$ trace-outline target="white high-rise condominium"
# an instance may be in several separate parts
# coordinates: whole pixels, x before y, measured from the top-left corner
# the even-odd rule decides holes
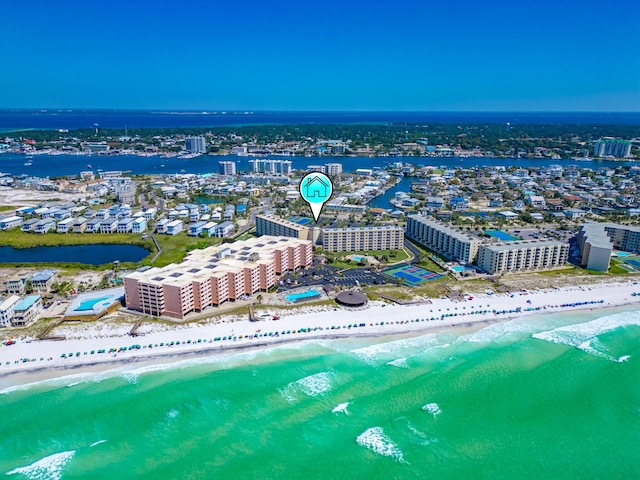
[[[190,137],[187,137],[185,141],[185,147],[188,153],[206,153],[206,141],[204,137],[200,136],[194,136]]]
[[[236,175],[236,163],[232,161],[220,161],[219,164],[219,174],[224,175]]]

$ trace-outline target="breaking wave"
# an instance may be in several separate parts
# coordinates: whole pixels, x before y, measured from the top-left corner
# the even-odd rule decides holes
[[[332,409],[332,413],[343,413],[348,415],[349,414],[347,408],[349,404],[349,402],[345,402],[338,405]]]
[[[350,352],[368,364],[375,365],[381,361],[388,361],[395,358],[402,357],[407,357],[422,352],[430,347],[440,344],[442,336],[434,334],[430,334],[417,337],[403,339],[390,342],[382,343],[352,350]]]
[[[532,334],[533,338],[557,344],[561,344],[576,348],[586,353],[606,359],[615,362],[624,362],[630,357],[627,355],[616,357],[609,352],[599,341],[598,336],[620,328],[632,325],[640,326],[640,312],[623,312],[617,314],[605,316],[589,322],[565,326],[551,330]]]
[[[71,450],[53,454],[43,458],[27,466],[17,468],[7,473],[7,475],[21,474],[30,480],[58,480],[62,477],[62,472],[65,467],[71,460],[75,453],[75,450]]]
[[[379,455],[391,457],[402,463],[406,463],[404,460],[402,451],[400,449],[388,436],[384,434],[382,427],[373,427],[368,429],[357,437],[356,441],[360,445],[365,447]]]
[[[289,383],[286,387],[279,389],[280,394],[287,402],[292,404],[296,402],[298,393],[311,397],[317,397],[331,390],[334,374],[331,372],[321,372],[300,379],[294,382]]]
[[[420,408],[422,409],[422,410],[427,412],[433,416],[434,418],[441,414],[442,412],[438,404],[436,403],[429,403]]]

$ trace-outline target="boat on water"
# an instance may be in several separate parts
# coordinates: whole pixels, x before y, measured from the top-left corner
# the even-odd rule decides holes
[[[92,170],[92,168],[93,168],[91,164],[87,164],[87,168],[90,170]]]
[[[34,163],[32,161],[28,161],[24,163],[24,166],[30,166]]]

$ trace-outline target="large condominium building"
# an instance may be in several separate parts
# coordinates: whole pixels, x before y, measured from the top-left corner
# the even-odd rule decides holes
[[[595,142],[594,147],[594,156],[600,157],[611,156],[619,158],[629,157],[631,153],[631,142],[627,140],[621,140],[606,138],[605,139],[601,139]]]
[[[204,137],[200,136],[194,136],[190,137],[187,137],[185,141],[185,147],[188,153],[206,153],[206,141]]]
[[[578,245],[580,249],[581,262],[588,270],[608,271],[613,248],[634,253],[640,253],[640,228],[629,226],[610,223],[588,223],[581,226],[578,235]]]
[[[404,231],[402,227],[389,225],[382,226],[361,227],[345,228],[326,228],[322,230],[322,241],[323,249],[330,252],[366,251],[385,250],[398,250],[402,248],[404,240]]]
[[[288,160],[279,160],[258,158],[250,160],[249,162],[252,166],[252,171],[256,173],[264,173],[280,175],[290,175],[292,166],[292,162]]]
[[[477,267],[490,274],[497,274],[534,271],[561,267],[565,265],[568,258],[569,244],[553,240],[547,240],[537,241],[528,241],[512,242],[500,244],[489,244],[481,245],[478,252]]]
[[[219,161],[219,174],[224,175],[236,175],[236,163],[233,161]]]
[[[233,301],[245,295],[252,295],[260,291],[265,292],[275,284],[277,275],[303,267],[312,266],[312,245],[310,241],[291,238],[264,236],[263,237],[214,246],[190,252],[182,263],[169,265],[161,268],[153,268],[143,272],[135,272],[124,277],[126,307],[151,315],[181,318],[192,312],[200,312],[209,307],[216,307],[227,301]]]
[[[286,237],[297,238],[305,240],[312,239],[311,228],[303,225],[280,218],[274,215],[256,215],[256,234],[261,235],[282,236]]]
[[[476,262],[481,241],[480,239],[432,218],[416,215],[411,215],[407,219],[406,235],[422,245],[450,259],[461,262],[472,263]]]
[[[604,228],[604,224],[590,223],[581,226],[577,237],[580,250],[581,264],[590,270],[602,271],[604,272],[608,271],[613,248],[613,244]]]
[[[339,163],[327,163],[325,164],[326,174],[332,176],[341,174],[343,170],[343,165]]]

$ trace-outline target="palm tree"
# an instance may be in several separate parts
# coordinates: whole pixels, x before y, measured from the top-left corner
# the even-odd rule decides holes
[[[66,281],[61,281],[63,282],[56,283],[52,285],[52,290],[56,292],[59,296],[63,297],[67,297],[73,288],[73,286],[70,282]]]

